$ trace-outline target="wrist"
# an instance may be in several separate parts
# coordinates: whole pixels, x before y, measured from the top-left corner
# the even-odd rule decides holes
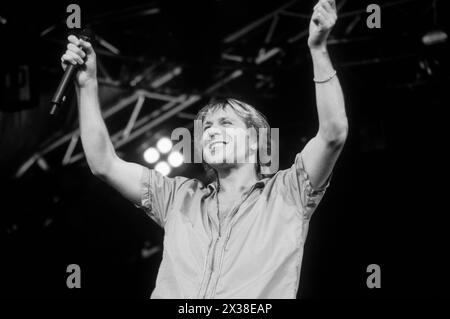
[[[94,96],[98,94],[98,84],[96,79],[91,79],[93,80],[88,80],[84,82],[81,84],[77,83],[75,86],[76,92],[78,97],[85,96]]]
[[[81,83],[83,84],[78,84],[78,88],[81,89],[92,89],[97,88],[98,85],[97,78],[91,78]]]
[[[329,55],[328,54],[328,50],[326,45],[322,45],[320,46],[316,46],[310,47],[310,52],[312,57],[319,56]]]

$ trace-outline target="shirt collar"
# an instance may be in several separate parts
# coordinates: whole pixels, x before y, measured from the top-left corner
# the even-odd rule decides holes
[[[270,178],[264,178],[260,180],[259,180],[253,184],[250,188],[250,190],[254,188],[263,188],[266,184],[269,179]],[[214,181],[209,184],[208,183],[208,188],[212,191],[210,192],[217,191],[218,186],[218,182],[216,181]]]

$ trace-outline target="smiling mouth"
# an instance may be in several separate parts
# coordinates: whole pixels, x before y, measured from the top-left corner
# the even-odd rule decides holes
[[[228,143],[224,141],[213,141],[215,142],[211,142],[209,145],[210,150],[211,149],[213,148],[217,145],[223,145],[221,144],[225,145]]]

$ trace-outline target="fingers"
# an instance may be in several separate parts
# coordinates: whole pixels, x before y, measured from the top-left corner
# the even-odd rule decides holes
[[[325,6],[330,9],[326,11],[329,11],[331,14],[331,12],[336,11],[336,5],[334,0],[319,0],[315,7],[318,6]]]
[[[79,42],[79,47],[80,47],[88,54],[94,53],[93,48],[90,42],[88,42],[82,39],[80,39]]]
[[[70,35],[69,34],[68,39],[69,42],[74,44],[78,46],[79,40],[76,36],[72,35]]]
[[[91,44],[83,39],[80,39],[73,35],[68,36],[69,43],[67,45],[67,50],[61,58],[62,64],[83,65],[85,62],[86,57],[90,54],[94,54],[94,52]]]
[[[313,22],[320,26],[325,28],[329,28],[333,27],[336,21],[337,17],[335,8],[335,4],[333,0],[321,0],[314,6],[314,10],[312,18]]]
[[[319,8],[314,11],[312,18],[315,24],[324,29],[330,28],[332,26],[332,22],[329,18],[327,13],[325,13],[323,9]]]
[[[84,64],[84,60],[78,55],[72,51],[67,50],[65,54],[61,57],[61,61],[64,63],[69,63],[73,65],[75,65],[80,64],[80,65]]]
[[[334,0],[321,0],[314,6],[314,10],[321,7],[329,14],[337,18],[337,15],[336,8]]]
[[[69,35],[68,38],[69,43],[71,43],[76,46],[80,48],[89,55],[89,54],[93,53],[93,49],[91,43],[75,36],[73,35]]]
[[[67,46],[67,50],[72,52],[76,54],[82,58],[82,59],[86,57],[86,53],[81,49],[79,47],[72,43],[69,43]]]
[[[329,14],[334,17],[337,18],[336,10],[332,6],[328,1],[323,1],[321,2],[320,3],[321,7]]]
[[[333,10],[336,11],[336,5],[335,0],[328,0],[325,2],[329,3]]]
[[[63,66],[65,69],[65,65],[71,64],[73,65],[77,65],[77,63],[76,61],[70,54],[66,53],[62,55],[61,60]]]
[[[323,19],[324,20],[326,27],[334,23],[332,15],[327,12],[323,7],[320,7],[316,9],[317,11]]]

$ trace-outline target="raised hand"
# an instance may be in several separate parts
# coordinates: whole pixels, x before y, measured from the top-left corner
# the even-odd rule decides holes
[[[335,24],[337,19],[337,12],[336,7],[335,0],[320,0],[314,7],[312,17],[310,22],[309,31],[308,45],[311,50],[317,49],[321,50],[326,48],[326,44],[328,36]]]
[[[88,42],[78,38],[72,34],[68,38],[69,42],[67,46],[67,50],[61,58],[62,68],[63,66],[64,71],[68,64],[80,65],[77,72],[76,77],[76,83],[80,88],[91,82],[97,81],[96,74],[96,56],[91,44]]]

